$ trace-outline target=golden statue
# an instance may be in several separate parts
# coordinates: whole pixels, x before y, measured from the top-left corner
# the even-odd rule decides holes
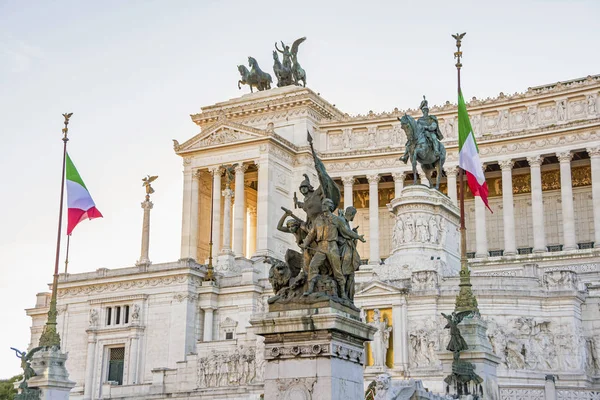
[[[150,198],[150,194],[154,193],[155,192],[151,185],[152,182],[156,180],[159,176],[152,176],[148,175],[148,176],[142,179],[146,192],[146,199],[148,202]]]

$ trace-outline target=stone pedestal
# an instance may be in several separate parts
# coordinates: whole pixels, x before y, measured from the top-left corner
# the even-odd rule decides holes
[[[474,372],[483,379],[482,387],[484,396],[482,397],[487,400],[499,400],[499,395],[498,382],[496,373],[500,360],[493,352],[492,348],[486,333],[487,329],[487,323],[478,317],[464,319],[459,325],[460,331],[467,344],[469,349],[460,353],[460,360],[469,362],[474,365]],[[443,366],[444,377],[452,373],[453,353],[446,351],[438,352],[438,356]],[[444,348],[448,344],[444,343]]]
[[[392,254],[386,259],[385,264],[396,267],[408,266],[408,272],[425,271],[435,271],[441,276],[450,276],[457,275],[460,269],[459,245],[460,241],[459,229],[459,210],[447,196],[436,190],[423,185],[412,185],[402,188],[401,196],[392,200],[388,207],[395,216],[395,222],[392,238]]]
[[[67,354],[63,353],[57,348],[46,348],[34,354],[31,362],[31,366],[37,375],[28,380],[29,387],[39,389],[41,393],[40,400],[68,400],[70,391],[77,384],[68,379],[69,375],[65,367],[65,363],[67,359]]]
[[[365,361],[364,342],[373,339],[374,328],[360,321],[358,312],[345,306],[329,301],[324,301],[309,308],[281,311],[272,311],[250,321],[256,335],[265,336],[265,400],[303,399],[338,400],[359,399],[364,397],[363,365]]]

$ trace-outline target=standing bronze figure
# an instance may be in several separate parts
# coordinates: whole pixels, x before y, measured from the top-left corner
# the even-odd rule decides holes
[[[275,74],[278,79],[278,87],[294,84],[299,86],[302,80],[302,86],[306,87],[306,73],[299,63],[297,56],[299,45],[306,40],[306,36],[294,41],[291,47],[284,44],[282,40],[281,44],[283,48],[279,49],[276,41],[275,47],[278,52],[282,54],[283,60],[280,64],[277,55],[274,51],[273,57],[275,62],[274,69]],[[290,71],[291,80],[287,80],[287,71]]]
[[[399,159],[405,163],[410,159],[412,166],[415,185],[417,182],[417,162],[420,163],[431,187],[434,187],[439,190],[441,176],[446,157],[446,151],[444,145],[440,142],[443,138],[437,118],[429,113],[428,101],[424,98],[419,107],[424,115],[416,121],[411,116],[406,114],[398,119],[407,136],[407,140],[405,154]],[[434,170],[437,174],[435,184],[432,175]]]
[[[282,232],[293,234],[297,245],[302,250],[302,254],[292,249],[287,250],[284,261],[268,258],[267,262],[271,264],[269,278],[276,295],[268,299],[268,304],[287,304],[291,303],[308,304],[332,300],[358,311],[353,303],[354,291],[354,275],[360,264],[360,257],[356,249],[357,241],[365,241],[364,236],[357,233],[358,227],[352,228],[350,224],[356,213],[355,207],[348,207],[345,213],[333,214],[340,204],[341,196],[339,188],[327,172],[325,166],[314,149],[312,138],[309,133],[307,140],[311,148],[315,168],[320,185],[315,189],[310,182],[309,176],[305,174],[300,186],[300,192],[304,197],[300,202],[294,193],[294,205],[306,212],[306,221],[297,217],[289,209],[282,207],[284,213],[279,220],[277,229]]]

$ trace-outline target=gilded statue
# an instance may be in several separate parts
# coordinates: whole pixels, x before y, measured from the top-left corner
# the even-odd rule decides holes
[[[145,186],[146,196],[146,200],[148,200],[149,202],[150,194],[154,193],[155,192],[151,185],[152,182],[156,180],[159,176],[153,176],[147,175],[146,177],[142,179],[143,183],[144,188]]]
[[[417,162],[421,165],[431,187],[434,187],[439,190],[441,176],[446,157],[446,151],[444,145],[440,142],[443,138],[439,125],[437,117],[429,114],[429,110],[428,103],[424,95],[423,99],[419,107],[423,115],[416,121],[410,115],[406,114],[398,119],[401,124],[401,128],[406,132],[407,140],[405,154],[399,159],[405,163],[410,159],[412,165],[414,180],[414,184],[417,184]],[[434,170],[438,174],[434,183],[432,175]]]

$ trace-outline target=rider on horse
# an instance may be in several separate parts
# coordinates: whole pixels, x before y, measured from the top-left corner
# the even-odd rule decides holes
[[[418,129],[421,130],[428,140],[429,140],[433,147],[435,156],[440,156],[440,140],[444,139],[440,130],[438,122],[437,117],[429,114],[429,110],[428,103],[424,95],[423,99],[419,107],[424,115],[418,119],[417,122]]]

